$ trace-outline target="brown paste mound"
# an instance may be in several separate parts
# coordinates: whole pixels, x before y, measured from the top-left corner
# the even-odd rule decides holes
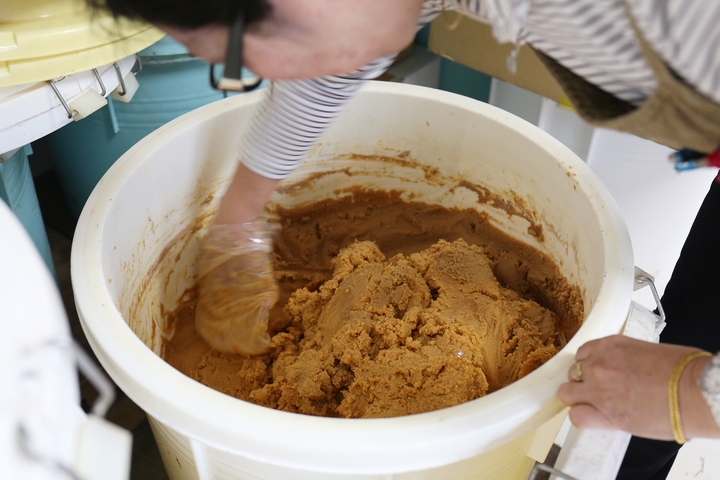
[[[501,287],[495,278],[487,258],[479,248],[459,240],[452,244],[442,241],[427,250],[406,257],[400,253],[388,261],[372,242],[356,243],[340,252],[336,259],[334,276],[315,293],[302,288],[293,294],[287,307],[289,313],[303,326],[304,336],[296,346],[285,345],[272,367],[273,382],[250,394],[251,400],[273,408],[316,415],[350,417],[390,417],[430,411],[463,403],[509,384],[528,373],[555,354],[555,315],[532,302],[521,299],[515,292]]]
[[[163,358],[183,373],[210,387],[243,400],[291,412],[334,417],[390,417],[430,411],[463,403],[508,385],[543,364],[575,333],[582,319],[582,301],[577,288],[567,284],[546,256],[493,230],[477,212],[442,209],[418,203],[401,204],[388,193],[313,205],[313,217],[302,211],[278,212],[283,220],[281,237],[276,241],[275,270],[282,291],[281,300],[271,314],[270,331],[272,338],[270,353],[251,358],[211,350],[194,331],[195,290],[189,290],[179,308],[170,314],[169,324],[176,326],[172,339],[165,345]],[[448,241],[438,240],[436,230],[443,230]]]

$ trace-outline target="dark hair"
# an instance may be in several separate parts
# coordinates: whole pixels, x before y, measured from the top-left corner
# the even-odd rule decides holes
[[[150,23],[163,24],[174,27],[191,29],[213,24],[226,25],[231,25],[240,13],[244,14],[246,28],[252,24],[265,18],[271,12],[271,6],[267,0],[85,0],[92,9],[109,11],[116,18],[124,17],[135,20],[143,20]]]

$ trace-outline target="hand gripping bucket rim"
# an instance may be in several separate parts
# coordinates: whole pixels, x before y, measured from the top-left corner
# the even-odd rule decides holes
[[[263,91],[216,102],[180,117],[142,140],[115,163],[95,189],[80,217],[72,250],[72,277],[79,314],[86,334],[101,363],[121,388],[152,417],[200,443],[258,461],[301,470],[349,474],[384,474],[427,469],[463,460],[527,433],[559,413],[564,408],[554,395],[572,362],[577,348],[588,340],[619,332],[629,311],[633,277],[633,260],[628,232],[613,199],[591,170],[565,146],[529,123],[492,106],[447,92],[400,84],[371,82],[359,93],[355,106],[379,96],[379,101],[421,102],[429,108],[435,103],[451,111],[463,112],[517,132],[556,161],[563,175],[573,176],[582,192],[596,211],[602,237],[603,277],[594,305],[583,326],[556,357],[523,379],[495,393],[458,406],[422,414],[385,419],[344,419],[311,417],[266,408],[237,400],[205,387],[172,368],[150,350],[126,325],[107,286],[103,254],[104,233],[113,204],[122,192],[123,186],[144,161],[165,143],[218,116],[255,104],[264,95]]]

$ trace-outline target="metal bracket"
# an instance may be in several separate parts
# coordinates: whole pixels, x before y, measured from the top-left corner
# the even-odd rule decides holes
[[[142,69],[142,65],[140,62],[140,69],[136,71],[133,71],[134,63],[130,71],[127,75],[123,76],[118,63],[117,62],[113,64],[113,66],[116,72],[118,80],[118,86],[111,94],[112,99],[125,103],[130,102],[139,88],[139,84],[137,80],[137,75]],[[136,61],[139,61],[139,56],[136,56]]]
[[[142,60],[139,54],[140,53],[135,53],[136,63],[138,67],[137,71],[132,71],[133,74],[137,76],[137,75],[141,73],[143,69],[143,65]]]
[[[119,65],[116,61],[113,66],[117,74],[121,91],[117,94],[120,96],[124,96],[127,94],[127,90],[121,70]],[[143,71],[143,66],[141,58],[139,53],[135,53],[136,64],[138,65],[137,71],[132,70],[132,74],[136,76]]]
[[[652,276],[638,267],[635,267],[635,280],[634,291],[638,290],[646,286],[649,286],[653,295],[657,307],[659,318],[657,325],[664,323],[666,319],[666,315],[662,306],[659,295]]]
[[[101,97],[105,97],[107,93],[107,91],[101,76],[100,75],[97,69],[98,68],[94,68],[93,67],[92,72],[95,77],[101,88]]]
[[[68,119],[72,120],[74,116],[78,114],[78,112],[70,109],[68,104],[60,93],[56,85],[56,81],[54,80],[47,80],[47,82],[51,87],[62,105],[67,113]],[[62,77],[57,80],[58,82],[63,80],[66,77]]]
[[[125,96],[127,93],[127,91],[122,73],[119,65],[116,61],[113,65],[117,74],[121,91],[117,94],[120,96]]]
[[[556,477],[561,478],[567,480],[578,480],[578,479],[567,474],[548,465],[540,463],[536,463],[527,478],[527,480],[534,480],[539,472],[546,472],[556,476]]]

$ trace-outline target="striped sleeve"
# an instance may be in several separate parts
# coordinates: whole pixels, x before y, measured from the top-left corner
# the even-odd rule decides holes
[[[692,86],[715,102],[720,104],[720,2],[716,0],[631,0],[629,4],[639,25],[645,33],[647,39],[664,61],[681,77]]]
[[[366,81],[377,77],[386,71],[397,55],[379,57],[364,67],[345,75],[324,77],[315,79],[271,82],[269,93],[262,103],[251,128],[241,147],[240,159],[248,169],[267,178],[280,179],[287,177],[303,160],[347,104]],[[418,29],[431,21],[442,9],[442,0],[425,0],[418,23]]]
[[[375,78],[385,72],[394,60],[395,55],[378,58],[366,66],[347,75],[322,77],[317,79],[285,81],[275,81],[269,86],[270,92],[265,98],[241,150],[241,160],[249,170],[268,178],[281,179],[287,177],[302,161],[341,112],[343,108],[353,97],[366,80]]]

